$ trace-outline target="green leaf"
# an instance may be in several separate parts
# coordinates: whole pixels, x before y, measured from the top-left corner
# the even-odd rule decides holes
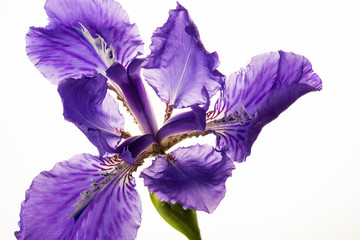
[[[196,210],[190,209],[184,210],[181,204],[174,204],[166,202],[162,202],[157,198],[155,194],[150,193],[150,197],[153,204],[160,215],[165,221],[177,230],[184,234],[189,240],[201,240],[200,230],[198,224]]]

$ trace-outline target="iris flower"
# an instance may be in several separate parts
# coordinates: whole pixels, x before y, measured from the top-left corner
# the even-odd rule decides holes
[[[227,78],[217,70],[219,63],[218,54],[207,52],[199,37],[199,33],[185,8],[178,4],[176,9],[170,11],[168,21],[161,27],[157,28],[152,37],[151,54],[145,58],[139,58],[143,49],[143,44],[136,26],[130,23],[127,14],[118,3],[112,0],[46,0],[45,9],[50,21],[45,28],[31,27],[26,37],[27,44],[26,51],[30,59],[41,73],[53,83],[58,85],[58,91],[62,100],[65,119],[75,124],[98,149],[99,155],[82,154],[56,164],[52,170],[41,172],[33,181],[21,206],[19,229],[15,234],[18,239],[135,239],[141,220],[141,204],[132,173],[149,158],[155,158],[150,166],[144,169],[140,174],[149,190],[160,201],[181,205],[184,209],[193,209],[197,211],[213,212],[225,195],[225,183],[235,167],[233,162],[243,162],[250,154],[252,145],[265,125],[273,120],[301,96],[309,92],[321,89],[321,79],[313,72],[311,64],[305,57],[282,51],[266,53],[252,58],[248,66],[233,73]],[[159,128],[147,94],[145,90],[143,78],[154,90],[166,109],[164,125]],[[194,136],[201,136],[215,133],[216,139],[215,145],[198,145],[179,148],[171,152],[167,151],[182,140]],[[123,104],[138,124],[144,135],[132,136],[124,130],[125,120],[119,109],[119,103]],[[219,97],[209,111],[210,101],[215,95]],[[172,116],[173,109],[186,109],[182,113]]]

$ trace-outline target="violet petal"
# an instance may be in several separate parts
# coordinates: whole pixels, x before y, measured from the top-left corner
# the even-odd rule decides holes
[[[250,155],[252,146],[257,137],[264,126],[276,118],[293,103],[300,97],[309,92],[321,90],[322,86],[321,79],[317,76],[312,69],[311,63],[304,57],[296,54],[279,51],[264,54],[254,57],[246,68],[234,73],[226,80],[224,89],[221,93],[220,97],[215,105],[215,111],[208,116],[207,130],[212,130],[217,136],[217,149],[224,149],[230,158],[238,162],[242,162]]]
[[[160,201],[170,202],[174,204],[179,203],[186,209],[190,208],[203,211],[210,213],[214,211],[224,196],[226,191],[225,186],[226,179],[230,176],[233,169],[235,168],[233,162],[224,154],[217,151],[209,145],[197,145],[186,148],[179,148],[166,156],[159,157],[154,160],[151,166],[143,170],[139,177],[144,178],[145,185],[148,186],[150,192],[155,194]]]
[[[154,89],[160,98],[169,105],[173,105],[176,108],[182,108],[197,104],[205,104],[207,100],[205,96],[200,93],[205,86],[211,98],[220,88],[223,83],[223,75],[216,70],[219,63],[218,56],[215,52],[210,54],[205,49],[201,42],[197,28],[190,18],[187,10],[179,4],[176,9],[170,11],[168,20],[164,25],[155,31],[152,38],[151,53],[146,60],[144,67],[144,74],[145,78]]]
[[[118,168],[122,165],[127,165],[112,159],[100,159],[87,154],[76,156],[69,160],[56,164],[52,170],[40,173],[34,180],[30,188],[26,193],[26,198],[22,205],[21,210],[20,230],[14,234],[19,239],[35,240],[40,239],[87,239],[91,240],[100,239],[134,239],[141,220],[141,208],[139,196],[134,188],[135,184],[130,174],[131,167]]]
[[[116,60],[125,66],[144,48],[137,27],[129,22],[128,16],[119,3],[115,1],[111,0],[102,1],[98,0],[93,1],[81,0],[48,0],[45,5],[45,9],[49,17],[50,23],[44,28],[30,28],[29,32],[26,37],[27,45],[26,51],[30,59],[42,74],[51,81],[56,84],[60,81],[67,78],[80,78],[82,73],[87,76],[92,76],[93,70],[102,73]]]
[[[161,129],[157,132],[156,139],[160,144],[165,138],[192,131],[197,131],[204,132],[206,125],[206,110],[200,107],[195,105],[196,106],[192,106],[192,111],[185,112],[177,115],[169,119]],[[167,145],[164,142],[163,145]]]
[[[120,144],[115,150],[116,154],[117,152],[123,160],[130,165],[134,165],[135,163],[136,158],[142,153],[147,150],[150,146],[156,143],[155,137],[151,134],[146,134],[144,135],[131,137]]]
[[[81,79],[68,79],[64,80],[59,84],[58,91],[63,101],[64,113],[65,119],[75,124],[88,138],[98,149],[101,155],[108,151],[105,146],[104,142],[108,144],[111,148],[115,148],[120,141],[124,125],[124,121],[123,117],[120,113],[118,104],[107,92],[108,87],[107,83],[107,79],[100,74],[98,74],[91,78],[83,76]]]
[[[106,72],[107,76],[120,88],[115,90],[119,90],[124,97],[125,103],[136,120],[142,130],[146,134],[151,134],[155,135],[157,131],[157,125],[153,111],[148,97],[140,75],[141,67],[143,60],[139,59],[134,59],[129,65],[127,71],[120,63],[114,63]]]

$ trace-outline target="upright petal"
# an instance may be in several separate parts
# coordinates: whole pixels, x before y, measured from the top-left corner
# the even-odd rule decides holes
[[[151,166],[145,169],[140,175],[144,180],[145,185],[148,186],[151,193],[155,193],[159,200],[174,203],[172,204],[180,203],[186,209],[190,208],[203,211],[210,213],[214,211],[224,196],[226,191],[225,186],[226,179],[230,176],[234,166],[233,162],[224,154],[217,151],[209,145],[197,145],[187,148],[180,148],[174,151],[167,156],[158,157],[153,162]]]
[[[225,88],[221,94],[215,106],[214,112],[208,114],[207,130],[213,131],[217,136],[217,147],[225,150],[228,155],[234,160],[240,162],[244,161],[246,157],[250,155],[252,145],[263,127],[276,118],[293,103],[300,97],[308,92],[321,90],[322,86],[321,79],[317,76],[312,69],[311,63],[304,57],[296,54],[280,51],[260,55],[253,58],[247,68],[231,74],[225,83]]]
[[[204,86],[205,86],[211,98],[219,89],[223,83],[223,75],[216,70],[219,64],[218,55],[215,53],[208,53],[201,42],[197,28],[190,18],[187,10],[179,4],[175,10],[170,11],[170,15],[166,23],[155,31],[152,38],[151,53],[146,60],[144,68],[144,74],[145,78],[154,89],[160,98],[169,105],[173,105],[176,109],[190,106],[196,104],[205,104],[207,100],[201,92]]]
[[[66,79],[59,84],[58,91],[63,101],[64,113],[65,119],[74,123],[88,138],[99,150],[100,154],[107,152],[106,146],[108,145],[114,149],[120,141],[124,124],[123,116],[120,114],[118,105],[112,97],[107,92],[108,87],[107,83],[107,79],[100,74],[98,74],[91,78],[83,76],[81,79]]]
[[[49,17],[50,23],[46,28],[37,28],[31,27],[27,36],[27,53],[30,59],[44,76],[56,84],[60,81],[67,78],[80,78],[82,74],[92,76],[93,70],[103,73],[115,60],[125,65],[143,49],[143,44],[140,38],[137,27],[129,22],[128,16],[119,3],[113,0],[96,0],[92,1],[82,0],[48,0],[45,5],[45,9]]]
[[[119,89],[113,89],[116,91],[122,96],[125,105],[133,116],[143,132],[146,134],[151,134],[155,135],[157,131],[157,125],[153,111],[148,97],[144,87],[140,72],[143,60],[139,59],[134,59],[129,65],[127,71],[120,63],[114,63],[106,72],[107,76],[116,84],[115,87],[119,87]]]
[[[141,220],[141,209],[139,197],[134,187],[134,182],[131,176],[131,167],[115,158],[109,159],[100,159],[87,154],[83,154],[66,161],[56,164],[52,170],[40,173],[34,180],[30,188],[26,193],[26,199],[22,204],[20,225],[20,230],[14,234],[19,239],[33,240],[44,239],[60,240],[65,239],[134,239]]]

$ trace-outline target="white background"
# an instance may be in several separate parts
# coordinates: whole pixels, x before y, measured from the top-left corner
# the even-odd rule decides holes
[[[359,112],[360,92],[360,8],[355,1],[309,0],[295,1],[283,0],[212,1],[184,0],[180,3],[187,8],[199,29],[202,40],[208,51],[217,51],[221,60],[220,71],[227,75],[245,65],[251,57],[264,52],[280,50],[291,51],[305,56],[312,62],[314,70],[323,79],[323,91],[305,95],[272,123],[265,127],[253,147],[252,154],[245,163],[239,164],[227,182],[227,195],[213,214],[199,213],[199,222],[204,240],[219,239],[241,240],[286,239],[342,239],[360,239],[360,116]],[[44,0],[7,1],[0,9],[1,76],[0,83],[0,148],[1,160],[0,175],[1,179],[0,206],[0,239],[14,239],[13,232],[18,229],[20,205],[33,178],[42,170],[50,170],[55,163],[67,159],[76,154],[89,152],[96,155],[96,150],[75,126],[63,120],[61,103],[56,87],[48,82],[29,61],[25,53],[25,36],[30,26],[45,26],[47,17],[43,8]],[[176,7],[175,1],[124,0],[120,2],[128,13],[132,22],[137,23],[146,46],[147,52],[152,32],[166,21],[169,9]],[[185,239],[182,235],[167,225],[158,215],[151,204],[142,180],[138,179],[136,184],[143,203],[142,225],[138,233],[138,240]],[[159,117],[163,117],[163,108],[158,107]],[[213,144],[213,138],[201,141]]]

